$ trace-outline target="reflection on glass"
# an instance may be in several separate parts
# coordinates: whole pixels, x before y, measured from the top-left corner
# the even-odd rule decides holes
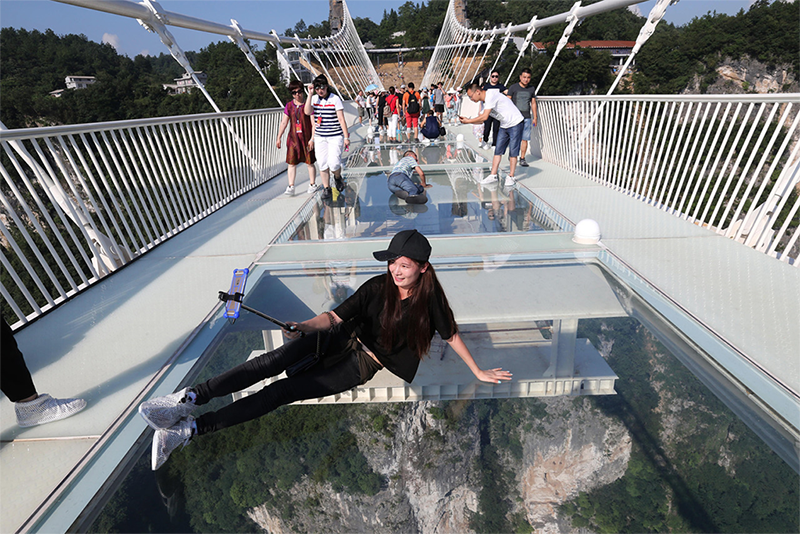
[[[542,232],[549,231],[567,231],[550,208],[529,192],[512,187],[504,188],[502,183],[483,186],[477,184],[489,170],[478,168],[426,172],[426,180],[434,186],[426,190],[429,200],[425,205],[409,204],[393,195],[387,188],[387,173],[375,173],[360,177],[348,176],[346,190],[333,199],[325,201],[312,199],[276,242],[307,240],[334,240],[393,235],[398,231],[415,228],[427,236],[465,234]],[[415,174],[412,179],[418,181]]]

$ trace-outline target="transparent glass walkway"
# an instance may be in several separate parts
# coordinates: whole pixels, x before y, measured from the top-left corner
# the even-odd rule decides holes
[[[793,268],[539,160],[518,171],[518,188],[482,187],[476,183],[487,172],[489,153],[475,148],[468,128],[452,128],[468,139],[416,146],[431,187],[429,204],[413,207],[389,195],[384,176],[407,146],[369,143],[355,144],[347,163],[345,192],[328,203],[303,195],[285,198],[283,175],[215,213],[20,332],[19,339],[41,393],[86,397],[90,407],[71,419],[38,428],[20,429],[13,424],[13,407],[4,399],[0,404],[2,431],[0,499],[2,532],[20,529],[46,532],[89,527],[128,470],[149,453],[150,433],[134,410],[144,398],[169,393],[207,373],[224,369],[282,341],[274,326],[246,313],[233,324],[221,317],[216,292],[227,289],[233,268],[252,267],[245,303],[268,314],[298,321],[335,306],[368,278],[384,270],[370,255],[398,231],[415,227],[431,238],[434,263],[468,343],[481,366],[502,366],[514,371],[514,383],[495,386],[479,384],[442,342],[436,342],[413,385],[381,373],[369,384],[324,403],[523,397],[597,393],[612,394],[615,375],[593,342],[574,335],[583,320],[631,317],[641,322],[796,470],[797,450],[776,419],[783,418],[797,427],[796,398],[769,385],[766,376],[778,377],[788,391],[799,392],[800,276]],[[573,224],[586,217],[598,220],[604,238],[599,246],[572,243]],[[553,337],[574,341],[573,361],[554,358]],[[780,291],[762,291],[764,279]],[[298,192],[306,187],[301,171]]]

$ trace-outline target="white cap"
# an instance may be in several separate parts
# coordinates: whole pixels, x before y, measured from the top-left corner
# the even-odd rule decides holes
[[[601,237],[599,225],[597,222],[591,219],[586,219],[579,221],[575,227],[573,238],[572,237],[573,242],[580,244],[597,244]]]

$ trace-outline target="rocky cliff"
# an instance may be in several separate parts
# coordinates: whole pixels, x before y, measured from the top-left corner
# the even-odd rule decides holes
[[[705,94],[734,94],[757,93],[761,94],[776,93],[798,92],[800,86],[795,75],[791,70],[791,65],[768,65],[746,56],[740,59],[725,58],[715,68],[717,75],[716,80],[705,88]],[[700,76],[696,75],[690,84],[682,93],[686,94],[699,94],[702,81]]]
[[[630,438],[622,425],[602,415],[584,398],[552,398],[510,401],[428,402],[366,407],[362,417],[377,424],[354,424],[352,430],[357,435],[359,447],[374,470],[385,477],[384,487],[375,496],[353,495],[334,491],[330,484],[319,484],[306,479],[295,485],[286,497],[292,501],[293,514],[281,513],[267,506],[250,509],[249,516],[268,532],[423,532],[427,533],[470,532],[470,518],[477,512],[481,491],[482,447],[492,446],[482,439],[478,413],[481,402],[515,403],[515,410],[521,414],[518,439],[522,446],[521,455],[497,447],[502,468],[513,474],[511,484],[506,488],[513,513],[522,515],[537,531],[556,532],[569,529],[568,523],[558,518],[558,505],[584,491],[612,482],[623,475],[631,449]],[[541,408],[535,418],[525,404],[534,403]]]

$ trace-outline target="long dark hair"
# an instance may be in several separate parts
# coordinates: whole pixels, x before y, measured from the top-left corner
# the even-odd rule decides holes
[[[431,297],[438,299],[437,305],[445,311],[451,324],[451,334],[458,333],[458,328],[444,291],[438,280],[432,265],[428,264],[426,271],[420,273],[417,284],[411,289],[409,307],[407,311],[407,332],[397,332],[402,318],[400,293],[390,272],[385,279],[384,290],[385,305],[380,317],[381,330],[380,343],[386,350],[391,350],[395,346],[395,341],[399,336],[406,335],[409,347],[420,360],[429,352],[431,341],[431,319],[429,305]],[[428,263],[415,260],[422,268]]]

